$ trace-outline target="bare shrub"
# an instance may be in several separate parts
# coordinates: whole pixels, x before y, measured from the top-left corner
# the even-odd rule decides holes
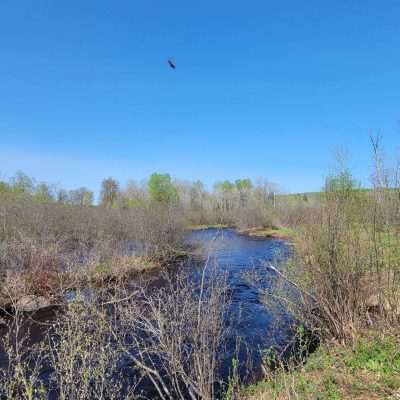
[[[118,366],[119,359],[121,354],[118,348],[113,341],[110,332],[110,328],[105,310],[95,305],[81,302],[78,296],[77,301],[70,304],[66,312],[56,324],[49,338],[50,342],[49,347],[50,367],[53,371],[50,378],[52,390],[59,399],[74,399],[105,398],[110,399],[133,398],[133,392],[137,383],[134,379],[127,382]]]
[[[219,352],[222,348],[226,333],[224,322],[224,316],[228,298],[226,284],[219,277],[203,277],[200,287],[185,275],[173,276],[166,277],[166,286],[149,294],[140,289],[140,302],[124,304],[119,302],[117,314],[121,322],[114,331],[114,335],[120,343],[124,343],[126,353],[130,355],[137,368],[147,375],[161,398],[176,399],[186,399],[188,396],[193,399],[214,399],[220,364]],[[132,327],[136,335],[132,338]]]
[[[221,357],[219,353],[223,349],[226,333],[224,319],[228,298],[225,280],[206,268],[199,281],[191,279],[185,272],[165,274],[162,287],[155,287],[144,282],[137,281],[129,286],[118,286],[94,292],[89,299],[78,295],[59,316],[56,322],[49,325],[47,333],[34,348],[28,340],[29,332],[25,320],[19,318],[18,333],[12,321],[8,327],[9,339],[2,342],[8,358],[6,369],[0,369],[0,385],[3,394],[16,399],[45,398],[50,394],[60,399],[115,398],[140,398],[142,392],[151,397],[156,396],[163,399],[213,399],[217,397],[216,391],[221,388],[219,377]],[[22,326],[26,336],[21,335]]]
[[[247,207],[244,207],[237,210],[235,214],[232,218],[235,226],[240,229],[245,229],[255,227],[272,227],[278,225],[278,220],[274,211],[272,207],[260,207],[260,205],[254,201],[249,201]]]
[[[374,172],[374,188],[368,191],[360,189],[345,168],[327,181],[327,187],[321,198],[321,202],[303,223],[296,242],[296,257],[292,268],[286,268],[286,278],[296,289],[296,298],[288,304],[295,305],[294,310],[300,319],[306,320],[309,326],[316,330],[322,335],[344,342],[352,342],[362,328],[375,326],[379,323],[398,324],[400,320],[399,274],[400,270],[398,223],[392,209],[399,209],[400,199],[397,195],[397,190],[388,177],[388,170],[383,168],[379,156],[375,155],[376,164]]]
[[[0,352],[4,354],[5,359],[0,361],[0,399],[25,399],[30,400],[47,398],[48,391],[42,376],[47,357],[44,343],[32,344],[30,340],[29,329],[30,324],[26,320],[23,315],[17,311],[11,323],[5,327],[1,327]]]
[[[310,325],[319,330],[322,335],[328,335],[343,340],[352,339],[356,329],[360,327],[360,314],[364,300],[360,295],[363,280],[368,268],[368,255],[365,251],[360,229],[347,220],[346,215],[339,204],[325,204],[308,222],[305,226],[297,246],[298,261],[291,271],[293,280],[299,284],[302,290],[301,294],[303,307],[306,308],[300,312],[309,319]]]
[[[50,296],[56,293],[61,284],[59,273],[83,266],[90,261],[104,263],[118,256],[127,254],[155,259],[162,259],[174,256],[181,247],[184,224],[181,214],[176,207],[160,205],[146,205],[131,209],[114,209],[95,207],[82,207],[52,203],[39,203],[27,198],[14,198],[2,197],[0,208],[0,278],[3,283],[0,293],[18,274],[21,294],[27,293],[45,296]]]

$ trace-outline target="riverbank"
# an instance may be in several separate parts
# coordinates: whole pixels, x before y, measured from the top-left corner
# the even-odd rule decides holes
[[[271,238],[274,239],[291,240],[295,234],[295,230],[291,228],[287,227],[254,227],[245,229],[241,229],[236,227],[232,225],[216,224],[206,224],[202,225],[195,225],[190,227],[190,230],[197,231],[195,230],[218,229],[225,229],[230,228],[235,229],[238,234],[245,235],[254,238],[263,239],[267,239]]]
[[[377,334],[376,332],[367,332],[356,340],[353,345],[343,346],[333,343],[325,343],[314,353],[310,355],[306,363],[296,368],[291,368],[287,371],[279,370],[263,381],[244,389],[241,398],[248,400],[278,400],[301,399],[324,399],[337,400],[346,399],[361,400],[396,399],[400,398],[400,338],[397,332],[389,332]]]
[[[276,239],[289,240],[293,238],[295,232],[292,228],[284,227],[272,227],[268,228],[260,227],[238,230],[238,233],[249,236],[255,238],[271,238]]]
[[[162,270],[187,258],[189,253],[185,250],[179,250],[157,257],[133,256],[116,256],[104,262],[90,262],[86,264],[78,265],[66,271],[40,269],[33,271],[29,271],[9,273],[4,280],[0,292],[0,310],[11,310],[17,308],[21,311],[30,312],[56,304],[63,304],[65,293],[72,290],[76,291],[89,287],[103,288],[110,284],[123,283],[133,279],[149,279],[159,274]]]
[[[189,231],[203,230],[210,229],[221,229],[234,228],[234,226],[233,225],[221,224],[200,224],[198,225],[192,225],[189,227]]]

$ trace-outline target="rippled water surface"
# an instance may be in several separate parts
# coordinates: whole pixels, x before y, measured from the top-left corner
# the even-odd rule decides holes
[[[228,316],[231,327],[231,343],[226,355],[227,359],[234,354],[236,339],[241,338],[246,345],[252,356],[253,367],[256,372],[260,363],[260,354],[262,350],[271,346],[281,349],[286,346],[292,335],[292,325],[289,316],[284,313],[277,314],[265,306],[264,293],[269,290],[276,280],[276,274],[267,266],[271,265],[278,266],[290,258],[291,248],[286,241],[275,239],[257,239],[238,234],[234,229],[206,229],[191,232],[187,237],[188,242],[199,246],[204,256],[209,258],[209,262],[217,266],[217,268],[226,272],[232,300],[232,305]]]

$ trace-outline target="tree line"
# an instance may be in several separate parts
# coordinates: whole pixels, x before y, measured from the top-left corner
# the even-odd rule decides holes
[[[114,207],[131,208],[149,201],[173,205],[180,204],[196,210],[201,209],[208,202],[214,201],[217,208],[228,211],[232,209],[247,206],[252,197],[264,203],[273,202],[275,196],[279,191],[277,185],[270,182],[266,179],[260,178],[254,183],[250,178],[238,179],[232,182],[228,180],[218,181],[213,185],[212,190],[207,190],[203,182],[198,180],[193,182],[175,180],[167,173],[153,173],[148,180],[140,182],[130,180],[124,187],[115,179],[110,177],[102,180],[98,200],[98,205],[106,207]],[[27,197],[40,202],[52,202],[82,206],[94,206],[95,198],[94,192],[84,186],[71,190],[66,190],[55,185],[44,182],[39,182],[21,171],[19,171],[7,181],[0,179],[0,194],[7,194],[16,196]]]

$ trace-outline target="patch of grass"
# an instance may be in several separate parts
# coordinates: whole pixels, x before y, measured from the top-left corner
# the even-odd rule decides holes
[[[292,399],[335,400],[354,399],[358,400],[389,399],[400,393],[400,342],[394,335],[385,337],[370,336],[361,338],[352,346],[342,346],[331,344],[324,344],[313,354],[309,358],[305,365],[297,368],[293,367],[288,371],[280,370],[273,372],[267,380],[245,388],[242,394],[242,399],[253,400],[273,399],[277,400]]]
[[[97,274],[102,275],[106,274],[106,275],[110,273],[111,271],[111,267],[109,264],[103,263],[98,263],[94,268],[94,272]]]
[[[188,228],[191,230],[197,230],[214,229],[219,229],[232,228],[232,226],[231,225],[223,224],[200,224],[198,225],[193,225]]]
[[[123,280],[131,277],[138,273],[141,273],[154,270],[160,268],[159,264],[144,257],[132,256],[118,256],[120,257],[115,257],[106,263],[97,263],[82,269],[76,272],[78,280],[78,282],[80,277],[82,280],[88,279],[93,282],[98,283],[109,280]]]
[[[294,229],[286,227],[272,227],[270,228],[252,228],[241,230],[239,230],[239,233],[247,235],[251,237],[262,238],[270,238],[285,239],[289,239],[294,236],[295,232]]]
[[[346,356],[345,361],[346,367],[354,371],[357,370],[364,370],[373,372],[381,375],[390,376],[394,374],[400,374],[400,350],[399,345],[391,337],[372,340],[368,339],[362,339],[356,343],[354,350]]]

